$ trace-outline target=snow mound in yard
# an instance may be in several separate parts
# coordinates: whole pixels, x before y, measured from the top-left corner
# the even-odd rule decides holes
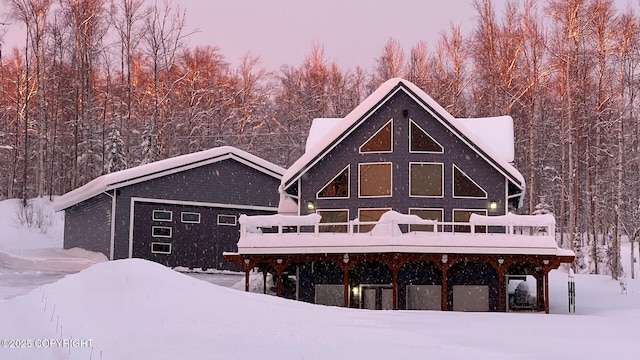
[[[156,263],[136,258],[100,263],[22,296],[0,302],[0,339],[66,339],[91,340],[91,346],[82,348],[0,348],[0,359],[245,359],[249,358],[310,359],[341,359],[345,358],[388,359],[427,358],[438,359],[463,358],[486,359],[593,358],[628,358],[633,353],[640,308],[638,281],[630,281],[629,295],[621,295],[616,283],[604,276],[577,276],[578,314],[573,316],[523,313],[473,313],[414,311],[373,311],[320,306],[220,287],[177,272]],[[552,309],[566,315],[566,274],[554,270],[552,278]],[[595,306],[605,307],[617,298],[616,311],[599,312]]]
[[[66,249],[29,249],[4,253],[0,252],[0,263],[7,267],[25,270],[51,271],[58,272],[77,272],[97,263],[108,261],[107,257],[104,254],[93,252],[78,248]]]
[[[457,346],[440,338],[425,338],[422,332],[402,331],[402,335],[390,337],[395,326],[389,322],[390,317],[401,313],[363,311],[312,305],[265,295],[247,293],[210,284],[179,273],[155,263],[138,259],[128,259],[101,263],[23,296],[0,302],[0,338],[58,338],[91,339],[92,348],[65,348],[61,351],[71,359],[103,358],[108,359],[204,359],[248,358],[315,359],[340,358],[408,358],[428,349],[430,354],[442,358]],[[0,349],[0,359],[26,358],[54,359],[61,355],[59,349]],[[492,350],[456,349],[456,353],[470,357],[480,355],[495,355]],[[422,317],[420,328],[429,327]]]

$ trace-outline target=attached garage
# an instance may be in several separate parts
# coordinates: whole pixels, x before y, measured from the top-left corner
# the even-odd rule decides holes
[[[172,267],[179,266],[193,268],[237,269],[236,265],[226,262],[222,256],[224,251],[236,251],[239,234],[238,218],[241,214],[254,215],[276,214],[278,210],[279,196],[277,189],[284,170],[280,167],[241,150],[231,147],[222,147],[176,157],[101,176],[87,184],[58,198],[55,203],[56,210],[65,210],[64,248],[78,247],[104,253],[109,259],[144,258]]]

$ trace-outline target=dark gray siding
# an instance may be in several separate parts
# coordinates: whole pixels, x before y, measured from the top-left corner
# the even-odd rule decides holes
[[[75,205],[65,210],[64,243],[64,248],[68,249],[76,247],[82,248],[88,250],[102,253],[109,258],[110,246],[110,239],[111,229],[110,225],[111,215],[111,197],[104,194],[100,194],[88,200]]]
[[[341,142],[302,177],[300,184],[301,211],[307,211],[306,202],[314,202],[317,209],[350,209],[349,218],[354,219],[357,215],[359,208],[391,208],[402,213],[408,213],[410,208],[444,208],[444,221],[452,221],[452,209],[488,209],[491,202],[496,202],[499,208],[490,215],[500,215],[506,213],[506,181],[504,176],[444,126],[405,92],[399,91],[391,97],[362,124]],[[418,198],[409,196],[409,162],[435,162],[444,164],[444,198]],[[358,163],[393,162],[393,196],[377,198],[358,198]],[[481,186],[488,194],[488,199],[473,199],[453,198],[453,164],[455,164]],[[409,153],[409,118],[415,122],[444,147],[444,153]],[[350,165],[350,199],[316,199],[316,193],[347,165]],[[359,147],[385,124],[393,118],[393,153],[359,153]]]
[[[277,207],[279,199],[278,188],[280,180],[232,159],[229,159],[124,187],[118,190],[116,217],[116,227],[114,259],[125,258],[129,256],[129,230],[131,198],[136,197],[167,200],[188,201],[207,203],[216,203],[234,205]]]
[[[238,266],[226,262],[223,258],[223,252],[236,252],[240,231],[239,225],[236,220],[234,224],[218,224],[218,215],[237,218],[242,214],[253,215],[265,214],[264,212],[229,208],[210,207],[156,203],[136,202],[135,207],[133,257],[149,259],[170,267],[181,266],[191,268],[241,270]],[[152,226],[159,226],[171,228],[171,238],[153,237]],[[153,221],[153,210],[172,211],[172,221]],[[171,254],[152,253],[152,243],[171,244]],[[181,212],[196,213],[200,215],[200,223],[186,223],[181,220]]]

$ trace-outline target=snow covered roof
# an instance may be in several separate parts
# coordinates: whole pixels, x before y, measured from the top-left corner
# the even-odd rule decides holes
[[[353,110],[343,119],[317,119],[313,123],[305,153],[285,172],[282,181],[282,187],[286,189],[297,180],[310,168],[367,119],[377,108],[398,91],[404,91],[412,97],[446,127],[513,182],[524,190],[525,180],[521,173],[511,165],[509,160],[513,159],[513,150],[508,150],[509,146],[513,149],[513,120],[508,116],[480,119],[456,119],[427,94],[411,82],[398,78],[393,78],[384,83]],[[505,137],[498,140],[497,135]],[[502,134],[509,132],[509,136]],[[478,135],[473,131],[478,130]]]
[[[104,175],[99,177],[84,185],[57,198],[54,203],[54,210],[60,211],[97,195],[103,192],[175,173],[229,159],[233,159],[273,177],[281,178],[284,173],[285,169],[249,153],[231,146],[224,146],[207,150],[166,159],[132,168]]]
[[[339,123],[344,119],[342,118],[315,118],[312,122],[306,142],[305,148],[305,152],[309,150],[315,144],[322,139]]]
[[[465,127],[472,133],[478,137],[482,144],[487,146],[493,150],[500,157],[507,162],[512,163],[515,157],[514,150],[514,132],[513,119],[509,116],[497,116],[499,117],[476,118],[455,118],[457,123]]]

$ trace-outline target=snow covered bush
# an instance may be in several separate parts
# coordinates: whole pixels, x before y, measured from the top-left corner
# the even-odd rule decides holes
[[[43,234],[47,234],[56,222],[56,215],[51,206],[49,200],[41,199],[32,199],[28,200],[25,206],[21,202],[17,204],[15,219],[15,221],[19,227],[28,228],[37,230]]]

